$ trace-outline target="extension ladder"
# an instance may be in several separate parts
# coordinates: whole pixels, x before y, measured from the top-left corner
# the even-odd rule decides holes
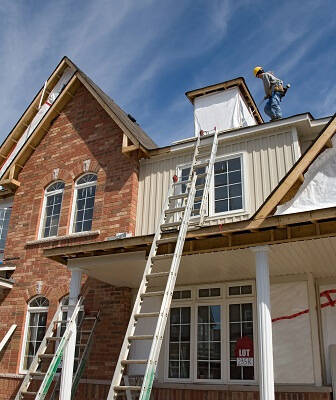
[[[35,400],[43,400],[47,393],[59,366],[63,356],[64,350],[67,345],[72,332],[72,328],[75,322],[83,302],[83,297],[80,297],[74,309],[69,321],[60,319],[61,314],[65,307],[62,305],[59,306],[47,330],[39,348],[27,373],[15,398],[15,400],[20,400],[27,397],[35,396]],[[65,322],[67,322],[67,326],[62,337],[57,337],[56,334],[57,331],[56,326]],[[51,360],[47,371],[45,372],[37,371],[42,360],[47,359]],[[37,385],[38,383],[38,379],[44,377],[42,382],[37,391],[29,391],[29,387],[34,379]],[[59,341],[55,354],[47,354],[47,350],[50,344]]]
[[[163,337],[168,317],[176,280],[183,250],[184,243],[191,217],[194,216],[193,225],[202,225],[207,211],[208,193],[218,145],[217,131],[215,127],[213,133],[202,136],[198,136],[196,144],[192,163],[187,180],[181,180],[175,175],[168,193],[153,241],[125,336],[108,395],[107,400],[113,400],[118,397],[129,398],[129,392],[141,400],[149,400],[151,392]],[[149,355],[147,359],[132,359],[131,344],[140,341],[147,341],[150,345]],[[141,385],[133,386],[128,385],[128,369],[137,366],[142,366],[146,366]],[[152,312],[143,311],[145,298],[161,298],[160,311]],[[172,258],[169,271],[153,272],[155,260]],[[159,244],[166,244],[170,245],[175,244],[174,253],[157,255]],[[138,334],[140,322],[146,321],[146,328],[149,330],[156,320],[155,329],[151,329],[151,334]],[[160,286],[165,286],[165,291],[155,291],[154,282],[164,278],[165,282]],[[174,238],[162,238],[163,233],[170,232],[172,228],[177,233]],[[205,143],[210,141],[210,145]]]

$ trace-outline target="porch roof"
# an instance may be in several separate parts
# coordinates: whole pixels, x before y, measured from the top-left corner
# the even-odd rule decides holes
[[[310,273],[319,278],[336,276],[335,254],[336,244],[336,207],[325,209],[280,216],[270,216],[262,222],[252,220],[201,228],[187,232],[177,284],[181,285],[186,284],[213,282],[225,280],[251,279],[255,277],[254,255],[248,248],[268,244],[272,249],[270,256],[270,275],[275,276]],[[119,286],[138,287],[147,257],[154,235],[147,235],[116,240],[46,249],[43,255],[71,267],[80,268],[84,273],[97,279]],[[172,252],[174,233],[167,233],[163,237],[172,239],[172,243],[166,243],[159,246],[157,254],[163,256]],[[171,259],[165,257],[155,262],[159,270],[167,270]]]

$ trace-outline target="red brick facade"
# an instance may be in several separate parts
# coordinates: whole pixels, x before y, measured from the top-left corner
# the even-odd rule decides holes
[[[15,281],[13,289],[4,291],[0,296],[0,311],[1,315],[0,338],[4,336],[12,324],[17,324],[16,330],[5,348],[0,354],[0,400],[9,399],[16,389],[17,379],[6,379],[7,374],[18,374],[21,355],[28,301],[37,294],[47,297],[50,303],[48,317],[49,322],[57,308],[60,299],[69,292],[70,273],[65,267],[42,256],[43,249],[49,247],[100,241],[119,232],[129,232],[134,234],[135,226],[138,183],[138,160],[124,156],[121,151],[123,132],[82,85],[54,123],[19,175],[20,186],[15,195],[4,257],[16,266],[16,270],[12,277]],[[117,288],[90,278],[83,278],[83,284],[89,291],[84,305],[91,310],[102,309],[101,321],[98,325],[92,352],[86,368],[91,379],[110,380],[129,318],[131,302],[131,290],[127,288]],[[26,242],[37,240],[45,188],[54,180],[55,169],[58,174],[57,179],[63,181],[65,185],[58,236],[68,235],[75,180],[86,171],[98,173],[92,231],[101,231],[94,236],[60,240],[55,242],[31,244]],[[36,282],[41,282],[39,290]]]

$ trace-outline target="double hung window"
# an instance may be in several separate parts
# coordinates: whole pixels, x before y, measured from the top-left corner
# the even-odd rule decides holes
[[[53,183],[46,189],[45,194],[44,208],[43,212],[41,237],[45,238],[57,236],[58,232],[59,225],[63,198],[63,194],[65,185],[64,182],[59,181]]]
[[[237,211],[243,211],[245,206],[244,203],[243,177],[242,164],[243,157],[240,155],[232,158],[218,159],[214,165],[214,171],[209,189],[208,202],[208,208],[206,211],[209,216],[226,213],[231,213]],[[197,215],[200,208],[203,194],[202,186],[205,182],[205,177],[203,176],[198,178],[196,183],[199,187],[196,191],[193,215]],[[190,166],[185,166],[180,168],[179,176],[182,181],[187,180],[190,172]],[[199,175],[205,173],[205,168],[196,170]],[[181,189],[182,193],[186,190],[185,185],[182,185]]]
[[[97,181],[97,175],[95,174],[89,173],[84,175],[78,179],[75,186],[74,207],[72,230],[73,233],[80,232],[90,231],[92,226],[94,206],[96,189]]]
[[[26,321],[24,355],[23,353],[22,368],[24,370],[28,370],[41,343],[44,337],[46,329],[47,318],[49,305],[49,300],[43,296],[39,296],[31,300],[28,305],[27,319]]]

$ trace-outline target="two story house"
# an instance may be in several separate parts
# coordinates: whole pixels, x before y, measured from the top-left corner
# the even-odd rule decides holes
[[[292,116],[276,122],[264,123],[244,80],[239,78],[186,93],[194,109],[195,124],[181,141],[160,149],[128,114],[123,111],[65,56],[20,119],[1,147],[2,164],[0,174],[3,257],[0,282],[1,314],[0,339],[6,338],[0,353],[0,399],[14,399],[23,378],[29,368],[51,320],[59,304],[74,304],[80,293],[85,294],[85,310],[102,310],[90,355],[76,395],[77,399],[107,399],[117,360],[163,205],[173,178],[183,180],[188,176],[198,135],[209,132],[202,140],[210,146],[214,127],[218,130],[218,147],[208,195],[205,221],[201,227],[192,216],[186,237],[151,396],[156,399],[273,399],[309,399],[331,399],[336,373],[335,343],[336,266],[335,262],[336,208],[335,177],[335,116],[315,120],[309,113]],[[68,399],[76,348],[73,340],[64,355],[59,399]],[[158,249],[158,257],[154,264],[157,272],[169,270],[175,233],[168,231]],[[132,342],[130,352],[135,359],[147,358],[150,341]],[[158,296],[144,299],[144,307],[147,312],[158,310],[163,299]],[[144,335],[155,323],[155,318],[138,325],[138,335]],[[143,366],[130,365],[129,377],[142,377]],[[153,285],[153,290],[161,291],[165,281],[158,278]]]

